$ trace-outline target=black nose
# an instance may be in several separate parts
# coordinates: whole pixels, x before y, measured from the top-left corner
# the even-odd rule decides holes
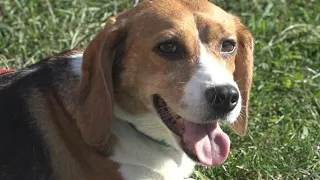
[[[209,103],[214,110],[215,112],[222,113],[227,113],[233,110],[236,106],[238,102],[239,97],[239,93],[237,89],[234,86],[230,85],[218,85],[220,86],[215,86],[208,89],[205,92],[206,97]]]

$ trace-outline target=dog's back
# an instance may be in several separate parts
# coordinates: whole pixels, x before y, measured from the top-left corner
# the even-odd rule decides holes
[[[31,114],[29,113],[23,97],[28,95],[34,76],[31,69],[28,70],[10,73],[0,76],[0,147],[0,179],[10,180],[13,179],[17,180],[22,179],[48,179],[48,175],[50,174],[50,165],[45,146],[36,124],[32,120]]]
[[[1,75],[0,76],[0,150],[0,179],[8,180],[33,179],[31,180],[46,179],[50,179],[52,169],[48,150],[43,135],[40,131],[37,121],[42,119],[36,119],[35,114],[30,112],[27,100],[36,96],[40,96],[41,92],[53,92],[57,88],[55,83],[53,82],[55,78],[59,78],[59,75],[68,67],[66,59],[62,59],[53,61],[46,59],[26,69]],[[33,93],[38,91],[40,94]],[[55,70],[59,68],[59,72]]]

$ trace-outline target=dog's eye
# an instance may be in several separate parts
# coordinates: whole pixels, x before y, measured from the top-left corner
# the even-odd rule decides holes
[[[164,43],[159,45],[159,50],[164,53],[175,53],[177,49],[177,46],[175,44],[171,43]]]
[[[225,40],[222,42],[221,49],[221,53],[224,54],[228,54],[232,53],[235,49],[235,42],[231,40]]]
[[[155,48],[155,52],[159,55],[168,59],[173,60],[179,59],[183,58],[184,52],[182,46],[181,46],[175,41],[170,40],[170,41],[163,42],[158,44]]]

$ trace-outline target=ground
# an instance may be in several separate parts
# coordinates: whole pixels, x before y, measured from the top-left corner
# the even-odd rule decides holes
[[[192,177],[200,180],[211,179],[320,179],[320,173],[320,25],[320,0],[241,0],[237,1],[229,0],[217,0],[212,1],[227,11],[239,16],[243,22],[247,25],[255,38],[255,64],[253,89],[251,95],[249,126],[248,134],[243,137],[236,136],[228,127],[222,127],[230,134],[232,143],[229,158],[222,166],[211,168],[198,167]],[[108,16],[113,15],[122,10],[134,6],[135,0],[104,0],[99,1],[81,0],[0,0],[0,68],[22,68],[36,62],[40,59],[61,51],[77,47],[83,48],[102,27]]]

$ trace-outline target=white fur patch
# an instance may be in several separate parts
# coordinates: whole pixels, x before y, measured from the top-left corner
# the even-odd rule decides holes
[[[115,116],[130,123],[134,125],[137,130],[146,135],[156,140],[163,141],[175,148],[179,148],[180,147],[177,143],[172,132],[171,132],[163,122],[161,118],[155,113],[149,112],[151,113],[146,114],[136,115],[132,115],[124,111],[117,105],[115,105]]]
[[[199,68],[187,84],[185,90],[182,100],[182,103],[188,107],[186,109],[182,109],[179,114],[185,115],[184,119],[185,118],[196,123],[199,123],[208,117],[208,112],[210,111],[210,107],[206,100],[205,94],[205,90],[211,87],[211,88],[217,85],[231,85],[235,87],[240,94],[238,87],[231,74],[214,59],[214,57],[209,54],[204,46],[205,45],[200,44],[200,64]],[[241,96],[238,101],[237,106],[229,114],[226,119],[229,123],[234,122],[240,113],[241,107]]]

